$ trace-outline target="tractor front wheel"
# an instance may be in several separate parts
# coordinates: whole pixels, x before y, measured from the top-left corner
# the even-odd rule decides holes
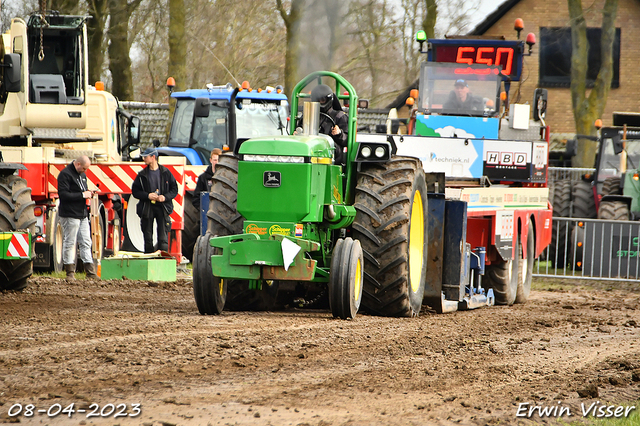
[[[398,156],[385,163],[362,164],[362,169],[358,174],[354,206],[357,212],[352,228],[354,238],[360,241],[364,254],[364,284],[362,302],[363,308],[370,313],[383,316],[406,317],[417,316],[421,308],[425,284],[427,257],[427,191],[422,163],[418,159]]]
[[[362,270],[364,262],[362,249],[359,241],[349,238],[337,240],[332,256],[329,286],[329,303],[333,316],[343,319],[353,319],[357,313],[362,299],[363,279],[363,275]]]
[[[221,314],[225,305],[227,289],[225,280],[212,275],[211,258],[213,250],[209,243],[212,236],[208,233],[203,236],[198,236],[194,246],[193,257],[193,286],[194,296],[199,312],[204,315]]]

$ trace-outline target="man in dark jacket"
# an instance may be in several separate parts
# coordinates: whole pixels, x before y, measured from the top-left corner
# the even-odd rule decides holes
[[[61,171],[57,178],[58,184],[59,208],[58,214],[60,223],[63,229],[63,265],[68,279],[74,279],[76,266],[76,243],[80,249],[80,257],[83,262],[87,278],[98,279],[92,257],[91,248],[91,235],[88,217],[87,202],[94,194],[88,188],[85,171],[89,169],[91,162],[87,156],[80,156]]]
[[[171,228],[170,215],[173,211],[173,199],[177,196],[178,190],[176,180],[167,168],[158,164],[158,151],[154,148],[148,148],[142,156],[147,167],[139,172],[132,185],[132,195],[139,200],[136,212],[141,219],[141,227],[144,238],[144,247],[145,253],[151,253],[155,251],[153,245],[153,225],[155,220],[157,224],[157,235],[158,249],[168,251],[168,234]]]
[[[331,136],[336,145],[335,150],[335,163],[344,164],[344,156],[343,149],[347,146],[348,120],[348,116],[342,109],[339,101],[329,86],[321,84],[315,87],[311,93],[311,102],[319,102],[321,112],[319,120],[319,132]]]
[[[483,111],[484,107],[482,98],[477,97],[471,94],[469,88],[468,83],[462,79],[458,79],[454,84],[454,90],[450,92],[449,97],[444,106],[444,112],[454,112],[464,114],[469,114],[475,111]]]
[[[219,148],[215,148],[211,151],[210,160],[210,164],[204,172],[198,176],[196,187],[194,191],[194,195],[192,198],[192,205],[200,212],[200,192],[210,192],[212,184],[212,178],[215,171],[215,167],[218,161],[219,156],[222,152]]]

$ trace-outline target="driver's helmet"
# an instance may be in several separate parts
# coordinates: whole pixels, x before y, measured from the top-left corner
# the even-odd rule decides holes
[[[313,89],[311,93],[311,101],[320,103],[321,111],[326,113],[330,108],[333,102],[334,94],[330,87],[324,84],[320,84]]]

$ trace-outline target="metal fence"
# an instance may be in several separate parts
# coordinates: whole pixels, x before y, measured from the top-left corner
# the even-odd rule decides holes
[[[575,181],[581,179],[582,175],[589,173],[589,174],[593,174],[596,170],[593,168],[576,168],[554,167],[548,167],[548,181],[550,186],[557,181],[564,180],[571,180]]]
[[[580,279],[588,279],[626,281],[637,281],[640,277],[639,245],[640,241],[640,222],[630,221],[613,221],[594,219],[562,218],[553,217],[552,242],[536,261],[533,275],[539,277],[558,277]]]

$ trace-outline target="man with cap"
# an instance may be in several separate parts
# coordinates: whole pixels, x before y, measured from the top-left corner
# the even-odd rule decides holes
[[[334,141],[336,145],[335,156],[335,162],[344,164],[343,156],[343,149],[347,146],[348,118],[342,109],[339,101],[329,86],[323,84],[319,84],[311,91],[311,101],[320,103],[319,132],[330,136]]]
[[[474,111],[483,111],[483,104],[482,99],[472,95],[469,90],[468,83],[462,79],[457,79],[454,84],[454,90],[450,92],[449,97],[444,106],[444,112],[457,112],[462,113]]]
[[[176,180],[168,169],[158,163],[158,152],[156,148],[147,148],[142,155],[147,167],[139,172],[132,185],[132,195],[139,200],[136,211],[141,220],[141,227],[144,238],[144,253],[151,253],[155,251],[153,245],[153,226],[155,220],[157,224],[157,235],[158,249],[168,251],[168,236],[171,226],[170,215],[173,211],[173,200],[177,195],[178,190]]]

